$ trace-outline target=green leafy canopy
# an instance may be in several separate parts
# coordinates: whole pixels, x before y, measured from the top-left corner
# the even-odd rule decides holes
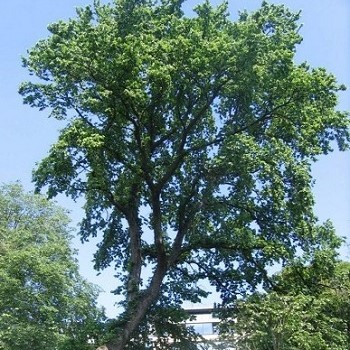
[[[99,335],[102,326],[103,314],[98,310],[96,305],[97,289],[88,283],[79,275],[77,263],[69,245],[70,239],[69,220],[65,212],[39,195],[25,194],[19,184],[0,186],[0,344],[0,348],[4,350],[16,350],[27,348],[37,350],[47,347],[54,350],[87,350],[92,348],[88,345],[88,340]]]
[[[244,300],[238,301],[231,310],[226,311],[230,316],[222,326],[222,332],[225,337],[225,341],[232,346],[234,344],[238,349],[275,350],[289,350],[328,349],[345,350],[349,349],[350,339],[349,329],[350,323],[350,263],[335,261],[330,252],[324,251],[315,257],[310,265],[306,267],[299,264],[295,264],[283,270],[281,274],[275,276],[275,285],[266,294],[256,293]]]
[[[51,35],[34,46],[24,60],[24,65],[43,82],[25,82],[20,89],[26,103],[40,109],[49,109],[52,117],[62,119],[65,125],[48,155],[33,173],[38,189],[46,188],[50,197],[62,192],[73,198],[85,196],[85,217],[80,224],[83,241],[93,235],[101,237],[95,257],[96,268],[101,269],[113,264],[122,283],[117,292],[125,296],[125,311],[120,320],[120,332],[116,349],[122,349],[143,322],[155,322],[153,310],[166,306],[178,309],[185,300],[196,302],[208,294],[199,281],[206,280],[217,289],[224,301],[257,286],[265,280],[267,265],[292,259],[297,252],[310,252],[318,247],[321,239],[332,239],[334,233],[331,228],[318,226],[313,211],[311,164],[319,155],[330,152],[336,143],[343,150],[347,148],[349,139],[349,120],[347,114],[336,110],[338,92],[345,88],[337,84],[335,77],[322,69],[312,69],[306,63],[298,65],[294,60],[295,49],[300,42],[298,16],[282,6],[264,4],[253,14],[243,12],[236,22],[230,21],[226,2],[214,9],[208,1],[196,7],[194,17],[186,17],[181,9],[182,0],[155,1],[117,0],[108,5],[98,3],[78,10],[76,18],[49,25]]]

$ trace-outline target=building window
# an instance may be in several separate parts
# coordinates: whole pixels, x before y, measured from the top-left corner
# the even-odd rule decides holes
[[[195,332],[201,335],[210,335],[214,334],[213,324],[211,323],[197,323],[193,324],[188,324],[189,327],[193,328]]]

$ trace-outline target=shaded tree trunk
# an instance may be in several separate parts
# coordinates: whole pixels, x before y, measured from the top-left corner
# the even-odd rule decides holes
[[[162,282],[166,273],[167,269],[167,264],[166,260],[165,260],[158,263],[157,267],[151,282],[149,286],[145,292],[143,297],[140,297],[138,301],[135,306],[134,311],[130,316],[120,335],[118,335],[116,339],[98,348],[97,350],[123,350],[141,322],[145,316],[147,312],[154,302],[156,301],[160,291]]]

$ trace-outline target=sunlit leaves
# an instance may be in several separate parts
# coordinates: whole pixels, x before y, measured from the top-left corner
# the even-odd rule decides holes
[[[69,245],[70,239],[69,221],[65,212],[39,195],[25,194],[19,184],[2,186],[0,190],[0,319],[1,326],[0,333],[1,349],[21,349],[25,347],[35,350],[47,346],[55,350],[89,349],[87,342],[90,337],[95,337],[102,318],[102,313],[96,309],[95,300],[98,291],[81,278],[78,272],[77,263],[73,256],[73,252]]]
[[[276,277],[274,287],[266,294],[257,293],[244,300],[239,300],[231,311],[227,311],[226,316],[230,316],[222,326],[223,337],[231,344],[235,344],[239,349],[274,350],[293,350],[330,349],[345,350],[349,348],[350,339],[348,331],[350,306],[349,301],[350,286],[349,281],[349,262],[333,262],[329,252],[321,250],[309,267],[297,265],[286,268],[282,273]]]
[[[266,267],[278,262],[284,264],[304,253],[311,256],[325,234],[331,241],[336,235],[328,225],[319,226],[313,211],[311,164],[319,155],[329,152],[337,145],[343,150],[349,146],[348,114],[336,111],[337,95],[343,88],[325,69],[312,69],[306,64],[295,64],[296,46],[301,42],[299,16],[282,6],[264,3],[255,13],[242,12],[236,22],[231,21],[226,2],[215,8],[207,1],[196,7],[193,17],[186,17],[181,10],[182,1],[134,1],[118,0],[109,6],[99,3],[78,11],[77,18],[49,26],[52,36],[33,46],[23,64],[45,83],[25,83],[20,90],[29,106],[50,110],[55,118],[63,119],[65,124],[56,143],[33,174],[38,189],[46,187],[50,196],[63,192],[74,198],[82,195],[86,201],[81,233],[83,240],[101,235],[95,262],[98,269],[114,265],[121,284],[117,291],[127,298],[122,304],[131,319],[147,301],[143,316],[156,305],[171,305],[174,300],[199,300],[207,291],[198,287],[201,280],[208,281],[227,301],[268,282]],[[175,282],[181,284],[179,288],[170,288]]]

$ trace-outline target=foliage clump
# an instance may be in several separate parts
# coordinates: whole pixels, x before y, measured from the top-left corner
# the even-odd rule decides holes
[[[345,88],[337,83],[335,77],[324,70],[295,63],[294,57],[300,38],[298,16],[282,6],[265,4],[254,13],[242,13],[237,21],[230,20],[226,2],[214,9],[208,0],[196,7],[194,17],[186,17],[181,8],[183,0],[117,0],[108,5],[96,4],[79,10],[76,18],[49,25],[50,35],[30,50],[23,63],[41,82],[26,82],[19,88],[26,104],[50,111],[50,116],[63,120],[64,126],[57,141],[35,171],[34,178],[38,189],[46,188],[50,197],[63,193],[73,198],[85,197],[85,214],[79,231],[83,240],[93,236],[101,237],[95,257],[95,266],[98,270],[112,265],[121,284],[116,292],[123,296],[124,312],[117,321],[115,340],[107,346],[116,350],[139,345],[139,339],[148,338],[150,328],[158,322],[167,336],[178,337],[182,330],[171,330],[184,301],[197,302],[208,295],[208,289],[201,286],[204,280],[215,288],[225,302],[262,284],[267,278],[266,268],[276,262],[284,263],[293,259],[298,252],[309,252],[317,248],[322,237],[333,238],[333,229],[318,225],[313,210],[311,164],[319,155],[330,152],[337,143],[342,150],[347,148],[349,137],[347,114],[336,110],[338,92]],[[175,311],[155,314],[159,308]]]
[[[275,276],[273,286],[265,293],[256,293],[243,300],[239,300],[224,311],[226,319],[221,326],[222,336],[225,342],[238,349],[273,350],[304,350],[315,349],[326,350],[330,349],[341,350],[348,350],[350,345],[350,262],[331,261],[329,252],[321,251],[308,267],[299,262],[286,268],[279,274]]]
[[[74,257],[74,253],[70,246],[70,238],[69,219],[64,210],[49,202],[42,196],[25,193],[19,184],[0,186],[0,345],[0,349],[7,350],[31,349],[36,350],[47,348],[55,350],[87,350],[92,348],[88,341],[97,340],[102,329],[103,313],[96,307],[96,301],[98,290],[93,286],[85,281],[79,274],[77,262]]]

